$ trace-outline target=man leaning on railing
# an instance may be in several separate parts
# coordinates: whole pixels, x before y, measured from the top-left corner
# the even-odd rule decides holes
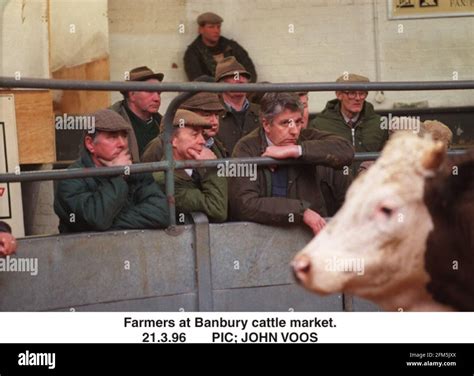
[[[118,166],[124,166],[124,175],[112,177],[92,177],[63,180],[59,182],[56,190],[54,208],[60,219],[59,232],[102,231],[117,229],[131,229],[164,228],[169,225],[169,213],[165,195],[154,181],[150,173],[127,175],[127,168],[132,162],[129,150],[127,137],[130,127],[120,115],[111,110],[100,110],[91,115],[95,118],[95,133],[86,133],[82,141],[80,157],[70,168],[96,168]]]

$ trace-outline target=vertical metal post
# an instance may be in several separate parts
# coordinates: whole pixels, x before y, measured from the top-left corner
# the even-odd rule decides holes
[[[170,226],[176,226],[176,220],[175,197],[174,176],[175,164],[173,156],[171,141],[171,136],[173,129],[173,121],[176,111],[184,101],[196,94],[197,93],[187,92],[178,95],[171,101],[165,113],[163,121],[165,126],[164,139],[164,145],[165,157],[168,163],[167,169],[165,173],[166,183],[166,193],[170,216]]]

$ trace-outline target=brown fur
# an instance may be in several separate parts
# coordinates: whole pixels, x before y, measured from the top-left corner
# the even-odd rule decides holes
[[[435,177],[426,181],[424,201],[432,217],[434,228],[427,240],[427,251],[425,256],[426,268],[431,278],[428,288],[435,300],[451,306],[460,311],[474,311],[474,154],[474,149],[465,154],[449,158]],[[452,173],[457,168],[457,175]]]

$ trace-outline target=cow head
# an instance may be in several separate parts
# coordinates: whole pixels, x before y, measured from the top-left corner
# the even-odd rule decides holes
[[[424,260],[427,238],[433,227],[433,222],[423,199],[426,178],[433,175],[443,160],[445,153],[443,145],[428,138],[421,138],[406,131],[395,136],[386,144],[381,156],[367,172],[356,179],[349,189],[343,207],[322,231],[300,252],[296,255],[292,263],[296,278],[306,288],[322,294],[341,292],[351,293],[374,301],[387,310],[408,309],[432,310],[432,306],[411,306],[412,301],[429,302],[429,293],[424,289],[430,277],[425,269]]]

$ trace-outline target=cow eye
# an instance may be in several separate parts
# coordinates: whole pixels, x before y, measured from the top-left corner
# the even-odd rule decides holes
[[[385,207],[381,207],[381,209],[380,209],[386,216],[390,217],[392,215],[393,211],[391,208]]]

